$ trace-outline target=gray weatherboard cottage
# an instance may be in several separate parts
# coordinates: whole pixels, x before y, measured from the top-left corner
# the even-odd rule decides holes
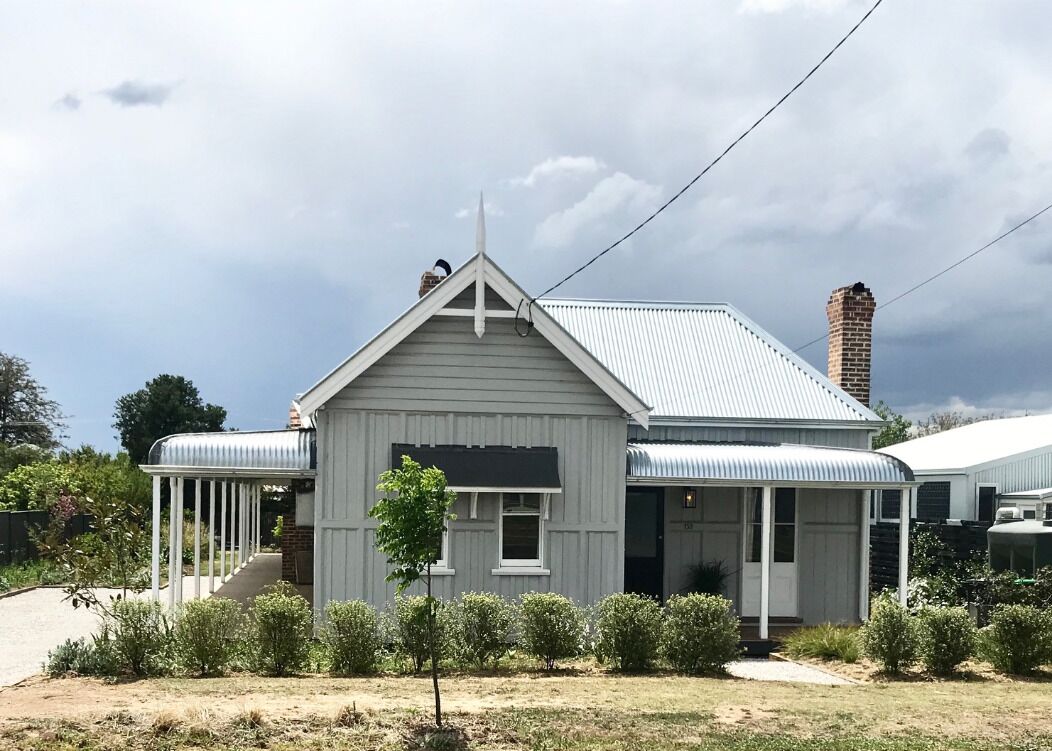
[[[375,483],[403,451],[445,468],[458,497],[436,577],[436,593],[447,598],[466,591],[492,591],[510,597],[529,591],[558,591],[586,604],[624,588],[665,598],[684,589],[690,564],[721,559],[732,573],[727,592],[741,616],[756,619],[762,639],[775,619],[806,623],[864,620],[868,605],[868,503],[874,489],[914,489],[913,473],[901,461],[868,450],[872,434],[882,426],[878,417],[729,305],[540,300],[532,308],[530,329],[515,307],[528,296],[481,251],[454,272],[422,286],[422,296],[409,310],[298,399],[306,429],[206,437],[229,445],[229,450],[198,451],[202,436],[173,436],[159,441],[145,469],[155,476],[155,492],[162,477],[234,480],[248,489],[275,478],[314,478],[314,490],[297,498],[300,519],[313,504],[314,606],[320,612],[329,600],[361,598],[381,607],[395,596],[384,557],[374,547],[375,523],[367,513],[378,498]],[[290,439],[315,432],[316,454]],[[256,440],[272,446],[268,450],[235,449],[234,443]]]

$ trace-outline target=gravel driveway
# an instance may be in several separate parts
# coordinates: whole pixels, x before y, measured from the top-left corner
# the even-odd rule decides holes
[[[814,684],[823,685],[855,685],[852,681],[803,664],[775,659],[743,659],[728,665],[728,672],[736,677],[755,680]]]

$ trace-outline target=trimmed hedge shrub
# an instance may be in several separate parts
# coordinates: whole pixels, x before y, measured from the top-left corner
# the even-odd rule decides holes
[[[506,654],[513,642],[512,633],[516,621],[514,606],[498,594],[487,593],[465,593],[448,607],[448,627],[451,649],[459,661],[482,669],[489,665],[495,667],[500,658]]]
[[[1052,661],[1052,617],[1048,612],[1032,606],[1020,605],[1008,605],[995,609],[989,626],[983,629],[980,642],[980,653],[1000,672],[1023,675],[1034,672],[1040,666]]]
[[[524,651],[543,662],[547,670],[552,670],[557,660],[575,657],[582,653],[585,630],[585,619],[582,611],[570,598],[554,593],[528,593],[521,596],[519,605],[521,633],[520,644]]]
[[[293,586],[286,581],[265,587],[262,593],[254,598],[249,612],[248,629],[248,645],[250,657],[255,670],[268,675],[281,676],[300,671],[307,664],[313,631],[313,615],[309,603],[296,592]]]
[[[426,662],[430,661],[429,636],[427,618],[427,599],[424,595],[396,597],[394,608],[395,632],[395,646],[398,653],[411,659],[415,672],[420,672]],[[449,626],[448,606],[441,601],[435,600],[438,611],[435,621],[435,646],[437,659],[441,660],[447,650],[447,633]]]
[[[836,660],[848,663],[856,663],[861,654],[861,647],[857,628],[827,623],[797,629],[784,640],[783,644],[789,656],[795,658],[805,657],[826,660]]]
[[[864,653],[880,666],[881,671],[889,675],[897,675],[916,662],[918,655],[918,630],[916,622],[907,609],[890,596],[882,595],[875,600],[872,606],[869,621],[860,631]]]
[[[375,669],[382,643],[378,614],[372,606],[360,599],[341,602],[333,601],[328,603],[325,610],[326,623],[320,635],[327,654],[330,672],[337,674],[361,674],[371,672]]]
[[[938,675],[950,675],[962,663],[971,658],[975,652],[977,636],[977,629],[969,613],[961,607],[928,608],[920,612],[918,619],[919,651],[924,665],[927,670]]]
[[[160,604],[152,601],[123,599],[114,602],[111,613],[107,618],[107,630],[113,637],[107,644],[113,650],[118,668],[129,671],[137,676],[162,673],[168,667],[169,655],[165,653],[171,642],[171,625]]]
[[[658,655],[662,633],[662,612],[659,603],[650,597],[628,593],[615,593],[601,600],[597,606],[596,637],[593,647],[596,656],[600,661],[609,663],[616,669],[624,671],[641,671],[650,667]]]
[[[674,595],[667,600],[661,642],[661,653],[675,669],[690,674],[722,672],[727,664],[739,656],[740,626],[738,618],[733,614],[731,601],[719,595],[694,593],[686,595]]]
[[[240,605],[236,601],[223,597],[214,597],[204,600],[194,600],[185,604],[177,619],[174,631],[174,652],[176,664],[184,670],[202,676],[222,674],[237,656],[243,629],[243,616]]]

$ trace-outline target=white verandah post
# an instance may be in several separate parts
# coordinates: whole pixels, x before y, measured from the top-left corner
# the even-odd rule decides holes
[[[209,501],[208,548],[208,594],[214,593],[214,567],[215,521],[216,485],[215,478],[209,480],[210,497]]]
[[[859,620],[863,622],[868,621],[869,613],[869,585],[870,563],[870,530],[869,515],[874,491],[870,490],[861,492],[860,543],[859,574]]]
[[[247,564],[247,533],[248,487],[247,483],[241,483],[239,494],[239,569],[244,568]]]
[[[177,517],[178,508],[177,495],[178,489],[176,477],[172,476],[169,479],[170,501],[169,540],[168,583],[168,608],[175,608],[176,582],[178,575],[176,563],[176,558],[179,547],[176,542],[178,530]]]
[[[151,535],[152,539],[151,546],[151,599],[155,602],[159,602],[160,590],[160,537],[161,515],[161,479],[160,475],[153,475],[152,480],[152,528]]]
[[[908,603],[909,549],[909,533],[912,499],[912,487],[904,486],[900,494],[899,567],[899,601],[905,607]]]
[[[769,638],[770,596],[772,523],[773,511],[773,500],[774,488],[765,485],[762,489],[761,529],[761,574],[759,632],[759,638],[765,640]]]
[[[262,507],[262,485],[260,485],[257,490],[256,511],[255,547],[258,554],[261,546],[261,525],[262,519],[261,515]]]
[[[176,590],[176,602],[180,605],[183,601],[183,577],[182,564],[183,544],[185,528],[185,502],[184,498],[185,478],[180,475],[177,479],[177,515],[176,576],[175,580]]]
[[[227,481],[223,479],[220,490],[221,494],[220,507],[221,516],[220,525],[220,539],[219,543],[220,563],[220,572],[219,579],[221,586],[226,580],[226,536],[227,514]]]
[[[195,478],[195,503],[194,526],[194,595],[195,599],[200,599],[201,591],[200,567],[201,557],[201,515],[202,493],[202,482],[201,478]]]

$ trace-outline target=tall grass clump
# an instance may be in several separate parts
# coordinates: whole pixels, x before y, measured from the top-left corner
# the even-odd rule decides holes
[[[795,658],[812,658],[826,660],[835,660],[847,663],[856,663],[861,654],[861,647],[857,628],[829,623],[805,627],[796,630],[782,642],[788,656]]]

